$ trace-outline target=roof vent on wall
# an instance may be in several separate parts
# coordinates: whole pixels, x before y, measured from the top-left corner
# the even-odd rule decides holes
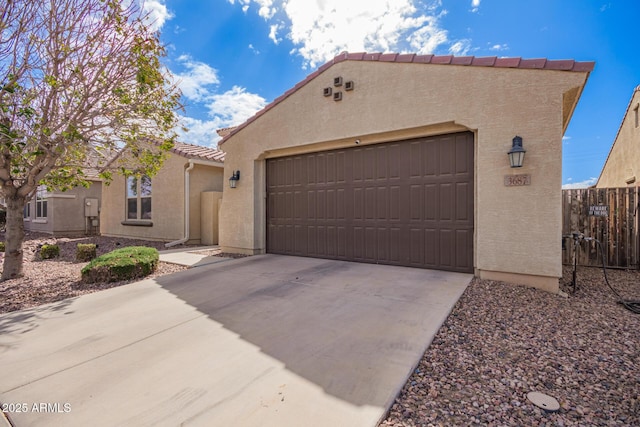
[[[341,101],[342,99],[342,92],[335,92],[333,95],[333,100],[336,101]]]
[[[337,87],[342,86],[343,82],[343,78],[341,77],[335,77],[333,81],[334,86]]]
[[[347,81],[345,84],[345,89],[346,91],[350,91],[354,89],[354,82],[352,81]]]
[[[323,94],[326,98],[327,97],[332,95],[332,88],[330,87],[325,87],[323,90]]]

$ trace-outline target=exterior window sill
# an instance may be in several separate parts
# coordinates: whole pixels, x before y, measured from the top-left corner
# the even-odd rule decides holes
[[[23,218],[23,221],[26,222],[30,222],[33,221],[29,218]]]
[[[31,220],[31,222],[41,224],[46,224],[48,222],[47,219],[33,219],[35,220]]]
[[[129,226],[131,226],[152,227],[153,225],[152,221],[144,220],[126,220],[121,222],[122,225]]]

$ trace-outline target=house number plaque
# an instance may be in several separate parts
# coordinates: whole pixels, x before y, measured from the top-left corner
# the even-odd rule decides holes
[[[530,174],[522,174],[518,175],[504,175],[504,186],[520,186],[531,185],[531,178]]]

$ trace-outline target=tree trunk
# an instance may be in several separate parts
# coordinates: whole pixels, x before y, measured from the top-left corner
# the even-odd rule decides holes
[[[3,265],[2,280],[7,280],[23,276],[23,252],[22,248],[25,235],[24,230],[23,215],[23,211],[25,204],[25,198],[6,198],[7,210],[5,239],[5,257]]]

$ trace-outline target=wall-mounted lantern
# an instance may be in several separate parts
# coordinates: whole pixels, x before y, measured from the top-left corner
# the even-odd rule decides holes
[[[522,167],[524,158],[526,151],[523,147],[523,139],[519,136],[515,136],[512,141],[512,147],[508,154],[510,162],[511,168]]]
[[[229,179],[229,185],[232,189],[236,188],[238,182],[240,178],[240,172],[239,170],[233,172],[231,177]]]

